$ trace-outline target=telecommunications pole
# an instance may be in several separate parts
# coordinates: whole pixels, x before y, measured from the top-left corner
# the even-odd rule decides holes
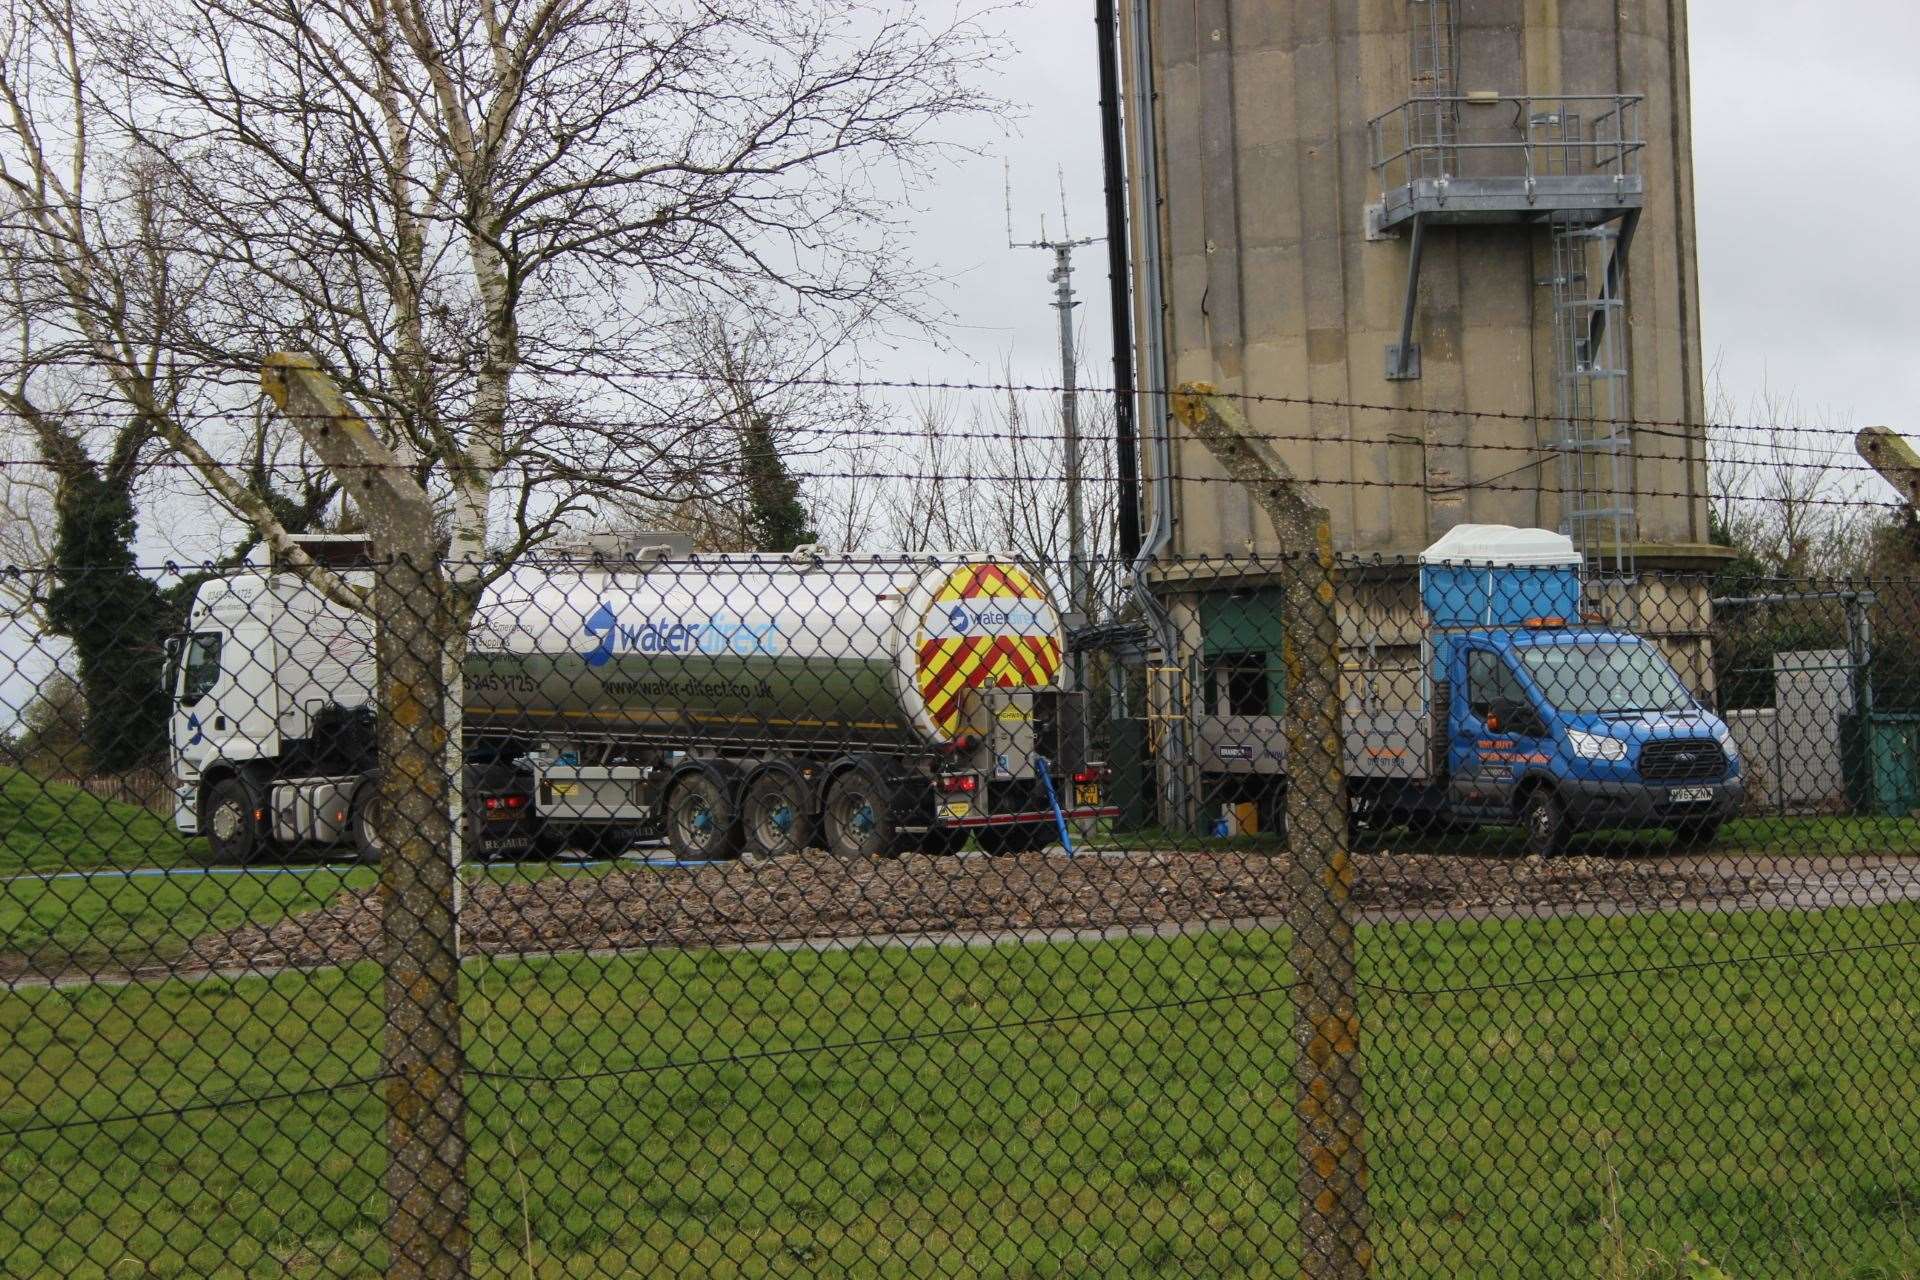
[[[1056,286],[1055,307],[1059,314],[1064,468],[1068,519],[1069,611],[1085,616],[1091,603],[1090,576],[1084,532],[1080,443],[1077,416],[1077,384],[1073,329],[1073,310],[1076,304],[1072,286],[1072,250],[1102,242],[1102,237],[1069,238],[1063,179],[1061,185],[1062,239],[1047,239],[1043,220],[1040,240],[1019,243],[1013,239],[1010,182],[1005,183],[1009,249],[1041,249],[1054,253],[1054,267],[1047,280]]]

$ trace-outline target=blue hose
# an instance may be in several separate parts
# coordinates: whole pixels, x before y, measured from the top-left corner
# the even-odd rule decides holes
[[[1035,756],[1036,774],[1042,782],[1056,821],[1058,831],[1066,854],[1070,857],[1075,856],[1074,848],[1062,808],[1058,799],[1051,775],[1049,762],[1045,757]]]

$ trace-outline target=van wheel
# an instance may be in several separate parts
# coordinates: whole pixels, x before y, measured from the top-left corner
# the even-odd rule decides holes
[[[1565,851],[1571,832],[1562,804],[1556,795],[1547,787],[1538,787],[1529,794],[1522,807],[1522,824],[1524,829],[1526,852],[1531,856],[1547,857],[1559,855]]]
[[[726,781],[716,769],[704,768],[686,774],[674,783],[666,804],[666,831],[669,849],[680,861],[695,862],[726,860],[737,856],[741,846],[740,828]]]
[[[746,848],[757,857],[769,858],[801,853],[813,844],[815,825],[810,790],[805,780],[796,770],[775,766],[760,772],[748,786],[742,804],[742,822]]]
[[[255,800],[250,788],[239,778],[229,777],[214,784],[203,799],[200,825],[207,838],[214,863],[245,865],[253,863],[270,847],[256,815]]]
[[[376,865],[382,861],[385,849],[375,828],[380,805],[378,790],[376,786],[362,786],[354,797],[350,814],[350,830],[356,859],[363,864]]]
[[[899,848],[892,802],[892,788],[872,766],[862,764],[842,772],[830,784],[824,809],[824,833],[828,851],[838,857],[851,859],[895,856]]]

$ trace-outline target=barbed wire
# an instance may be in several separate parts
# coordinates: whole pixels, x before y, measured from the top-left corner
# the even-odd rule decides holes
[[[605,382],[648,381],[737,385],[742,383],[776,389],[797,388],[856,391],[930,391],[964,393],[1076,395],[1106,397],[1125,395],[1169,400],[1188,393],[1179,388],[1123,391],[1111,386],[1032,382],[991,382],[932,379],[886,379],[738,374],[721,377],[696,371],[656,370],[595,371],[533,368],[522,371],[544,376],[589,377]],[[1459,418],[1539,424],[1563,421],[1562,415],[1529,411],[1398,404],[1331,397],[1253,392],[1215,387],[1205,394],[1243,403],[1381,413],[1416,414],[1431,418]],[[1644,434],[1665,433],[1690,442],[1699,442],[1707,432],[1724,431],[1853,439],[1860,428],[1787,423],[1750,423],[1628,416],[1605,421]],[[593,426],[580,418],[510,417],[509,425]],[[188,422],[230,421],[240,410],[211,410],[167,415]],[[110,420],[125,420],[130,410],[78,407],[49,416],[83,415]],[[405,415],[362,413],[366,422],[405,422]],[[610,419],[606,426],[673,425],[665,420],[650,424]],[[471,415],[441,414],[442,419],[459,419]],[[72,366],[98,369],[99,365],[77,362]]]
[[[929,471],[827,470],[802,469],[797,473],[801,479],[952,484],[963,481],[1027,484],[1057,484],[1063,481],[1061,473],[1002,470]],[[1558,492],[1558,486],[1543,481],[1536,484],[1507,484],[1469,480],[1439,485],[1427,480],[1386,480],[1358,477],[1312,477],[1298,481],[1308,488],[1404,489],[1430,493],[1500,492],[1527,493]],[[596,482],[614,487],[642,478],[647,468],[638,466],[629,471],[593,470],[589,465],[555,462],[544,469],[516,459],[495,470],[496,477],[520,476],[529,484]],[[329,466],[316,460],[267,464],[270,471],[321,474],[386,471],[415,475],[418,467],[402,463],[370,463]],[[1907,510],[1907,503],[1894,499],[1795,497],[1787,500],[1799,507]],[[1629,495],[1635,498],[1676,498],[1704,501],[1733,500],[1766,502],[1765,495],[1715,494],[1709,492],[1632,487]],[[1174,471],[1169,478],[1182,485],[1217,484],[1244,488],[1245,483],[1231,476]],[[199,473],[202,468],[188,460],[160,459],[148,465]],[[0,469],[46,466],[38,459],[0,459]],[[1676,456],[1640,457],[1641,463],[1689,461]],[[1545,465],[1553,460],[1550,455],[1530,465]]]
[[[1244,438],[1269,442],[1362,447],[1386,447],[1411,444],[1427,449],[1473,453],[1519,453],[1541,455],[1535,466],[1569,452],[1556,444],[1485,441],[1434,442],[1410,435],[1350,436],[1272,432],[1246,432]],[[1022,444],[1066,441],[1065,433],[1018,431],[930,431],[923,429],[862,428],[857,430],[825,432],[819,443],[823,449],[848,437],[928,443],[967,440]],[[343,470],[396,470],[412,473],[438,465],[433,461],[327,464],[313,458],[285,460],[246,459],[219,463],[224,467],[255,473],[336,473]],[[1777,470],[1782,464],[1776,459],[1730,456],[1701,458],[1677,453],[1626,451],[1637,463],[1704,463],[1709,466]],[[1878,470],[1863,460],[1850,459],[1841,451],[1789,445],[1783,447],[1820,456],[1825,472],[1879,476]],[[559,418],[546,420],[545,425],[630,432],[653,429],[686,431],[665,423],[633,421],[591,423]],[[186,458],[154,458],[140,464],[143,468],[166,468],[201,471],[201,465]],[[0,467],[53,467],[43,458],[0,458]],[[554,461],[555,470],[579,471],[583,463]],[[529,450],[525,453],[546,460],[552,457],[546,450]],[[1077,437],[1082,444],[1108,436],[1081,434]],[[1194,475],[1175,472],[1176,478],[1198,479]],[[999,478],[999,473],[981,473],[982,478]],[[1094,481],[1111,480],[1111,476],[1093,475]],[[526,466],[518,457],[507,465]],[[967,473],[955,471],[954,478],[964,478]],[[1320,478],[1307,483],[1331,483]]]

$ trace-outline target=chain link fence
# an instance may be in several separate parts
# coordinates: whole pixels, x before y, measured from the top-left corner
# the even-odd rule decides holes
[[[223,573],[16,570],[21,609],[0,627],[0,985],[0,1271],[17,1276],[1911,1276],[1919,1273],[1920,583],[1738,580],[1647,571],[1630,580],[1586,580],[1577,565],[1418,564],[1265,560],[1162,562],[1149,601],[1121,595],[1065,611],[1066,570],[991,555],[829,556],[555,558],[506,566],[341,565],[345,593],[262,567]],[[48,623],[47,599],[84,599],[124,624],[112,645],[77,646]]]

